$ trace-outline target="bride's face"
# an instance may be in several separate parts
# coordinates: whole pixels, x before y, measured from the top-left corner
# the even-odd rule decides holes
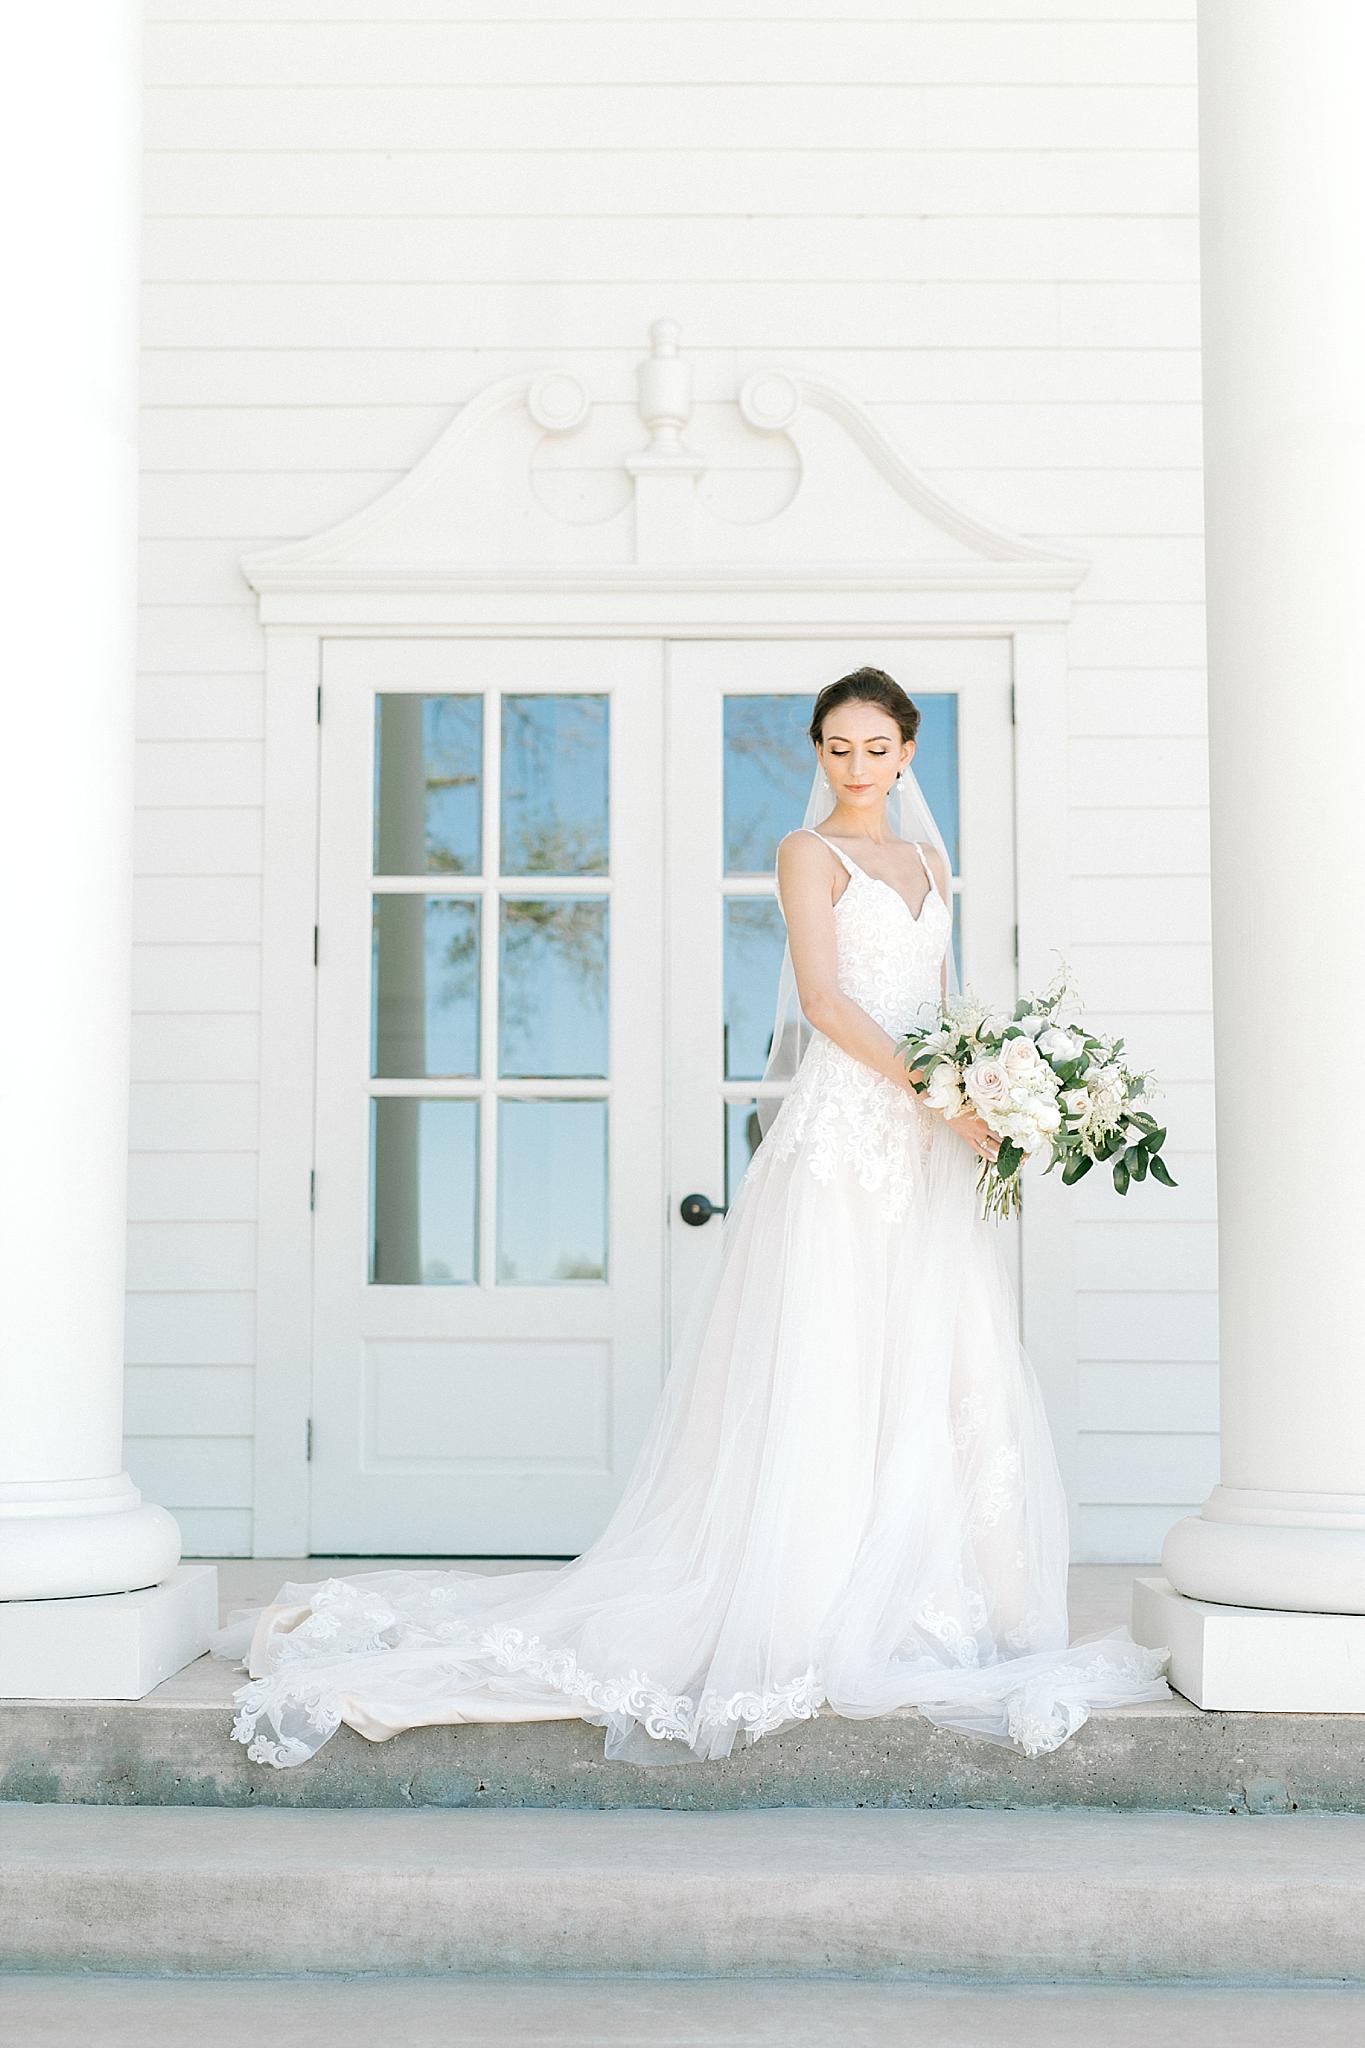
[[[823,723],[820,757],[838,802],[854,810],[880,811],[900,772],[914,756],[915,741],[903,741],[896,721],[877,705],[851,699],[829,713]]]

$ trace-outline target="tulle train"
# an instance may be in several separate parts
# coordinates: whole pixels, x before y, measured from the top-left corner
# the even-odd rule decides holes
[[[523,1570],[389,1569],[282,1585],[266,1607],[237,1609],[211,1641],[214,1653],[246,1664],[232,1732],[255,1760],[283,1767],[306,1762],[343,1722],[375,1741],[421,1724],[578,1718],[605,1729],[605,1756],[645,1765],[720,1756],[826,1709],[853,1718],[917,1707],[932,1723],[1037,1756],[1069,1738],[1094,1708],[1168,1697],[1167,1650],[1137,1646],[1124,1628],[1068,1643],[1066,1502],[1036,1375],[1017,1337],[1015,1296],[993,1224],[979,1218],[975,1156],[941,1121],[895,1091],[918,1126],[919,1162],[907,1216],[889,1217],[882,1191],[845,1165],[821,1175],[808,1149],[762,1144],[716,1238],[649,1432],[606,1529],[572,1562]]]

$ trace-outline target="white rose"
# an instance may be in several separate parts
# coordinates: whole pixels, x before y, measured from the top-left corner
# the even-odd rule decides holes
[[[978,1029],[978,1038],[993,1037],[999,1039],[1012,1022],[1012,1018],[1007,1013],[991,1013],[983,1019]]]
[[[1030,1039],[1035,1040],[1047,1025],[1047,1018],[1036,1013],[1026,1015],[1018,1020],[1021,1028]]]
[[[1078,1119],[1083,1118],[1088,1112],[1090,1105],[1089,1091],[1084,1086],[1063,1091],[1061,1102],[1068,1115]]]
[[[951,1118],[961,1113],[965,1107],[962,1092],[955,1069],[950,1063],[945,1062],[935,1067],[929,1078],[927,1088],[923,1099],[929,1108]]]
[[[1037,1042],[1039,1050],[1048,1057],[1068,1061],[1076,1058],[1082,1050],[1081,1042],[1068,1031],[1052,1026],[1041,1034]]]
[[[964,1075],[964,1085],[967,1095],[983,1112],[1008,1108],[1009,1090],[1007,1079],[1000,1061],[992,1057],[983,1057],[974,1061]]]
[[[1013,1037],[1004,1043],[1001,1054],[1001,1061],[1007,1075],[1013,1080],[1024,1078],[1032,1079],[1042,1068],[1043,1062],[1035,1044],[1028,1037]]]

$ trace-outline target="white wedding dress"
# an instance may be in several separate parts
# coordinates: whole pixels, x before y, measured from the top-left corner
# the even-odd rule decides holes
[[[301,1765],[344,1722],[375,1741],[423,1724],[578,1718],[605,1728],[605,1756],[645,1764],[715,1757],[822,1710],[864,1718],[914,1706],[935,1723],[1039,1755],[1068,1739],[1092,1708],[1165,1698],[1168,1651],[1137,1646],[1124,1628],[1068,1645],[1066,1504],[1039,1387],[1017,1335],[1015,1298],[996,1223],[979,1216],[978,1156],[931,1111],[818,1032],[725,1217],[648,1434],[609,1523],[587,1551],[568,1563],[511,1571],[389,1569],[282,1586],[269,1606],[236,1610],[212,1641],[214,1652],[247,1663],[232,1733],[259,1763]],[[917,916],[899,891],[838,853],[850,877],[835,906],[840,988],[896,1036],[938,992],[951,911],[932,884]]]

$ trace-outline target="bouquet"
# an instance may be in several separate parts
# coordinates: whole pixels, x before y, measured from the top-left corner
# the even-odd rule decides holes
[[[983,1214],[1001,1220],[1022,1206],[1020,1172],[1025,1159],[1045,1150],[1051,1153],[1047,1173],[1060,1164],[1063,1184],[1078,1182],[1097,1161],[1111,1163],[1115,1189],[1121,1194],[1148,1174],[1167,1187],[1177,1186],[1160,1154],[1167,1133],[1147,1106],[1156,1088],[1151,1074],[1131,1072],[1121,1058],[1125,1041],[1089,1032],[1079,1017],[1075,990],[1065,963],[1046,991],[1017,1001],[1012,1016],[986,1007],[969,993],[940,1005],[933,1025],[906,1033],[897,1046],[929,1107],[947,1116],[977,1113],[1001,1140],[997,1158],[983,1160],[978,1186],[983,1195]]]

